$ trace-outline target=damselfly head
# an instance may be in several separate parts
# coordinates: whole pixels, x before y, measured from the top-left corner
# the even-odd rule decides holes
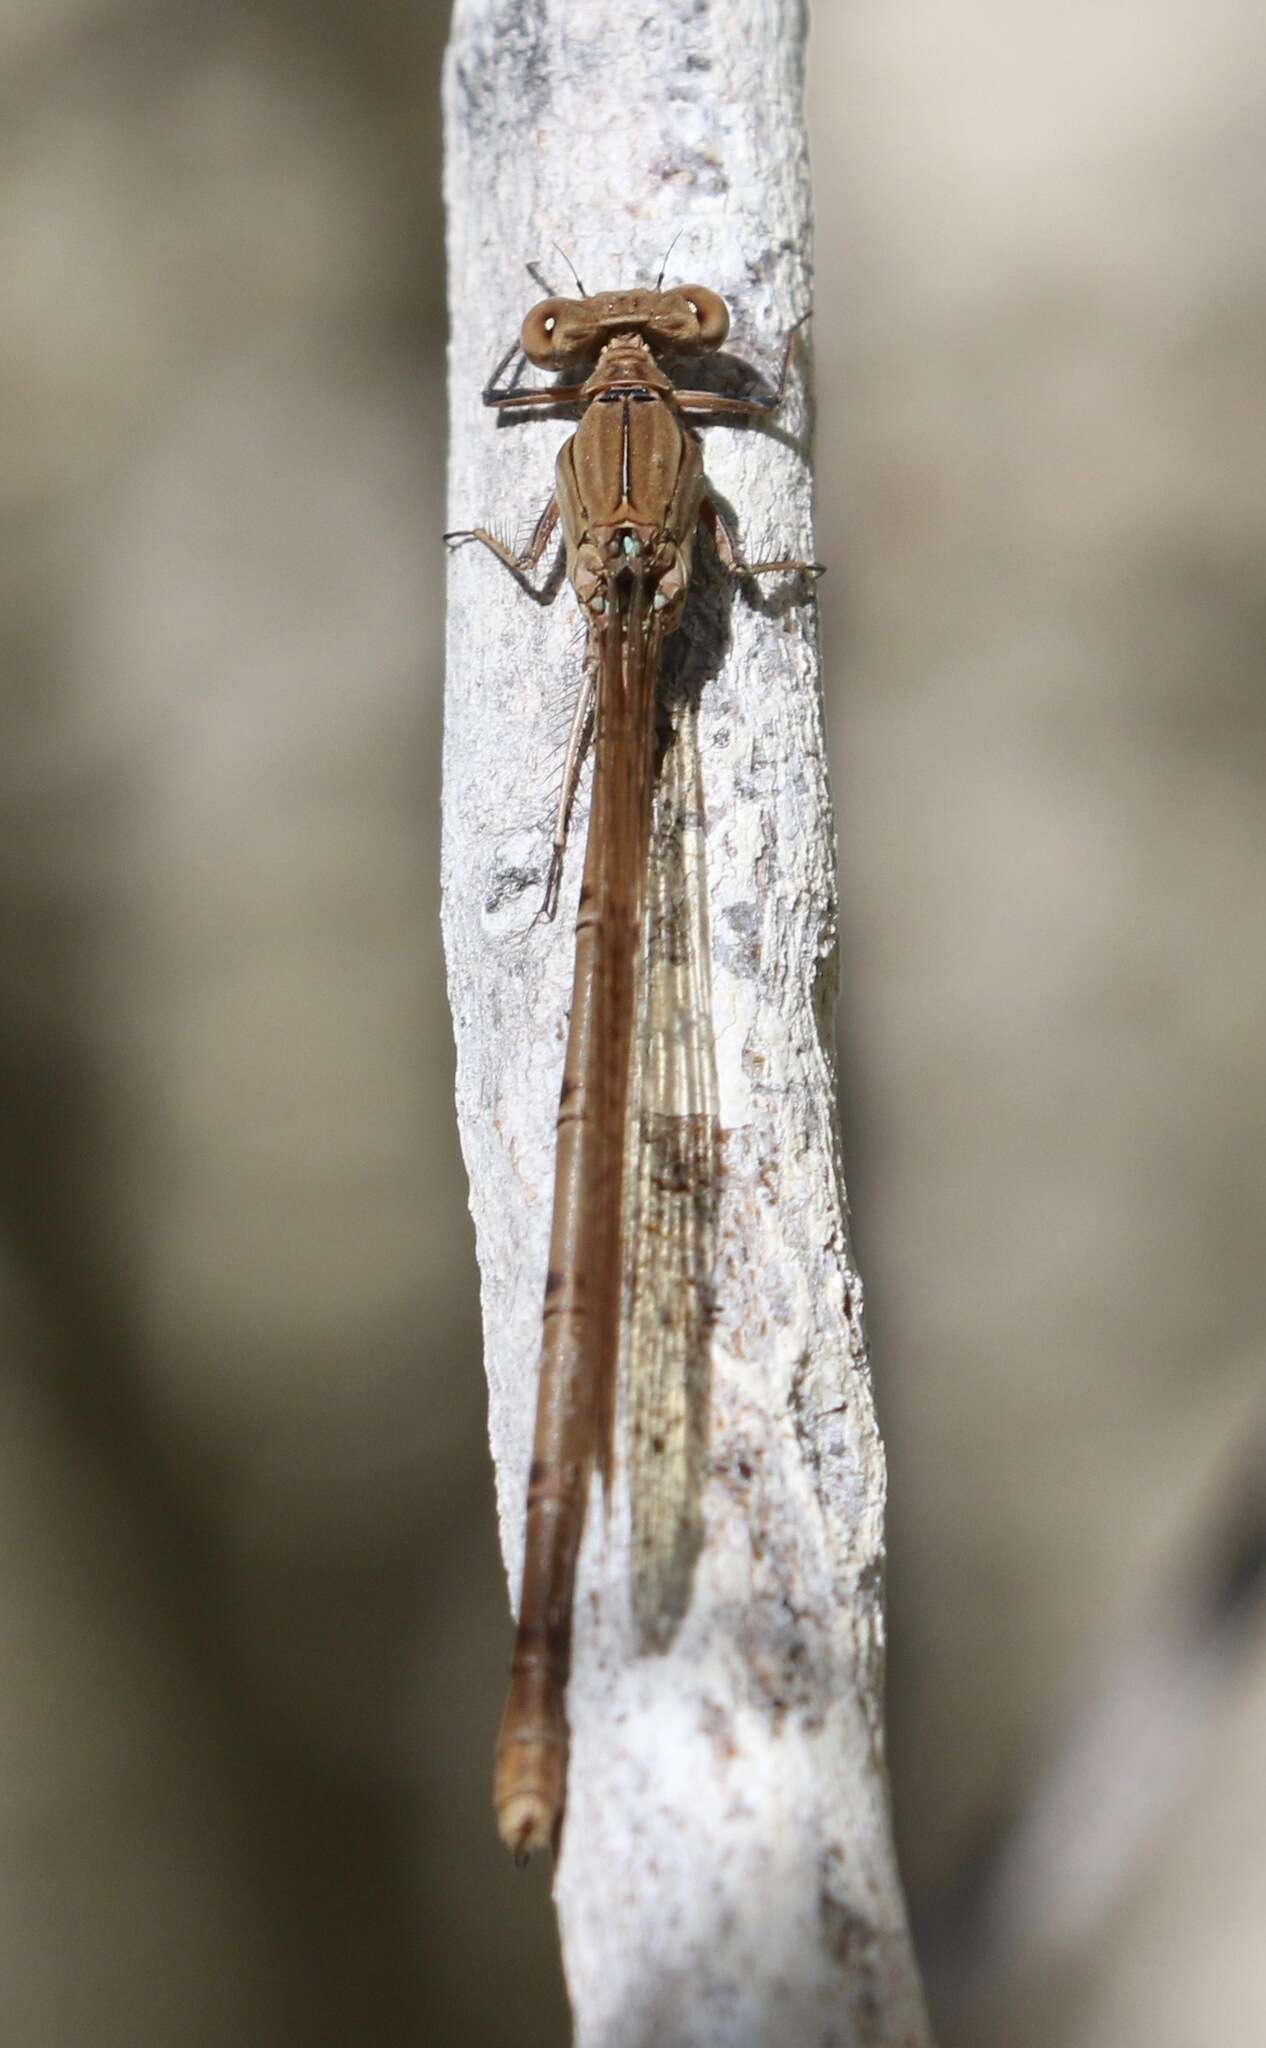
[[[719,348],[729,330],[729,313],[721,296],[702,286],[688,285],[665,291],[646,288],[595,294],[579,300],[551,297],[531,309],[523,323],[520,339],[524,354],[539,368],[555,368],[575,359],[596,356],[615,335],[638,335],[654,353],[702,354]]]

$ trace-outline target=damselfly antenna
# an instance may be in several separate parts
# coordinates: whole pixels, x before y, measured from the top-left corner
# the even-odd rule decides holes
[[[570,271],[575,281],[582,298],[587,298],[589,295],[570,258],[556,241],[552,245],[560,255]]]
[[[660,267],[655,286],[656,291],[661,289],[669,260],[678,240],[684,231],[684,227],[677,230],[669,244]]]

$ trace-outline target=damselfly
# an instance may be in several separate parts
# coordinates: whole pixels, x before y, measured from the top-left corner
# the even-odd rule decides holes
[[[530,362],[571,380],[539,389],[498,386],[514,349],[497,365],[483,398],[501,411],[580,405],[581,421],[558,455],[554,491],[520,553],[482,527],[445,536],[452,544],[480,541],[526,586],[561,524],[568,576],[587,625],[587,656],[567,750],[544,905],[551,914],[558,899],[568,816],[590,733],[595,766],[576,931],[572,1004],[558,1118],[554,1199],[518,1630],[496,1757],[495,1807],[505,1843],[523,1856],[555,1839],[564,1806],[568,1733],[565,1710],[575,1570],[592,1470],[611,1484],[618,1371],[622,1354],[644,1482],[634,1490],[635,1612],[644,1644],[681,1603],[692,1550],[684,1503],[690,1491],[689,1367],[706,1348],[716,1164],[716,1100],[701,988],[708,967],[681,911],[697,832],[696,763],[684,746],[668,750],[657,808],[657,690],[663,641],[680,624],[701,525],[730,577],[817,571],[794,558],[748,562],[706,481],[695,419],[768,417],[783,402],[797,331],[788,333],[778,385],[770,400],[676,387],[662,361],[718,350],[730,327],[725,301],[705,287],[656,288],[544,299],[523,320],[519,345]]]

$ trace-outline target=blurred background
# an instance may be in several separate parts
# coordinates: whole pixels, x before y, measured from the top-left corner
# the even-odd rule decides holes
[[[483,1426],[476,1278],[451,1106],[451,1045],[437,927],[444,299],[437,86],[446,10],[403,0],[0,0],[0,360],[4,735],[0,758],[0,1462],[0,2039],[19,2048],[562,2042],[566,2028],[543,1872],[518,1877],[494,1840],[486,1780],[509,1634]],[[891,1754],[901,1854],[944,2048],[1201,2048],[1266,2040],[1266,1744],[1264,1279],[1266,982],[1261,404],[1266,276],[1262,13],[1256,1],[819,0],[812,70],[818,237],[819,555],[841,838],[845,1152],[891,1471]]]

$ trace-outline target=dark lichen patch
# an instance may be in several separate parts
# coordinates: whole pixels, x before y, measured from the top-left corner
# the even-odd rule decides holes
[[[704,1731],[719,1761],[723,1763],[732,1762],[739,1754],[731,1716],[723,1704],[709,1696],[702,1702],[701,1715]]]
[[[511,105],[525,126],[542,118],[551,106],[553,49],[539,0],[502,0],[490,25],[472,39],[471,60],[459,59],[454,68],[456,87],[470,127],[476,135],[481,128],[497,129],[503,148],[506,109]]]
[[[824,1945],[829,1953],[842,1967],[851,1971],[866,1957],[873,1944],[873,1930],[863,1917],[845,1899],[838,1888],[839,1874],[844,1860],[842,1846],[831,1844],[819,1859],[818,1911]]]
[[[814,969],[812,992],[812,1009],[819,1043],[833,1060],[835,1047],[835,1020],[839,989],[839,955],[836,930],[833,922],[822,934]]]
[[[683,151],[671,157],[662,157],[651,165],[651,175],[662,184],[685,189],[712,197],[724,196],[730,189],[729,177],[718,158],[709,149]]]
[[[716,952],[721,965],[741,979],[750,980],[755,978],[760,969],[762,946],[762,915],[760,906],[753,900],[729,905],[723,912],[716,926]]]
[[[818,1858],[818,1916],[824,1948],[849,1980],[849,1994],[855,2025],[847,2038],[862,2048],[880,2048],[889,2041],[878,1978],[878,1942],[874,1923],[849,1900],[843,1880],[846,1858],[842,1843],[828,1843]]]
[[[740,1502],[744,1501],[746,1491],[759,1476],[764,1463],[765,1452],[762,1445],[748,1442],[744,1439],[738,1446],[733,1441],[720,1445],[709,1461],[710,1476],[721,1484],[730,1495]]]
[[[528,890],[541,885],[542,878],[538,868],[512,865],[494,871],[483,899],[483,910],[486,917],[495,918]]]
[[[821,1617],[797,1607],[784,1591],[774,1590],[755,1602],[749,1614],[743,1644],[745,1663],[755,1693],[763,1704],[776,1733],[791,1716],[803,1732],[815,1733],[824,1722],[825,1674],[820,1658],[813,1655],[811,1646],[824,1638]],[[753,1533],[753,1559],[759,1564],[764,1548]]]
[[[757,1163],[754,1176],[755,1185],[772,1203],[777,1201],[781,1184],[781,1173],[780,1162],[771,1152],[762,1155]]]
[[[798,268],[804,266],[804,253],[800,244],[790,237],[784,237],[776,242],[768,244],[756,255],[747,259],[745,266],[748,279],[754,287],[774,279],[781,279],[788,259],[794,259]]]

